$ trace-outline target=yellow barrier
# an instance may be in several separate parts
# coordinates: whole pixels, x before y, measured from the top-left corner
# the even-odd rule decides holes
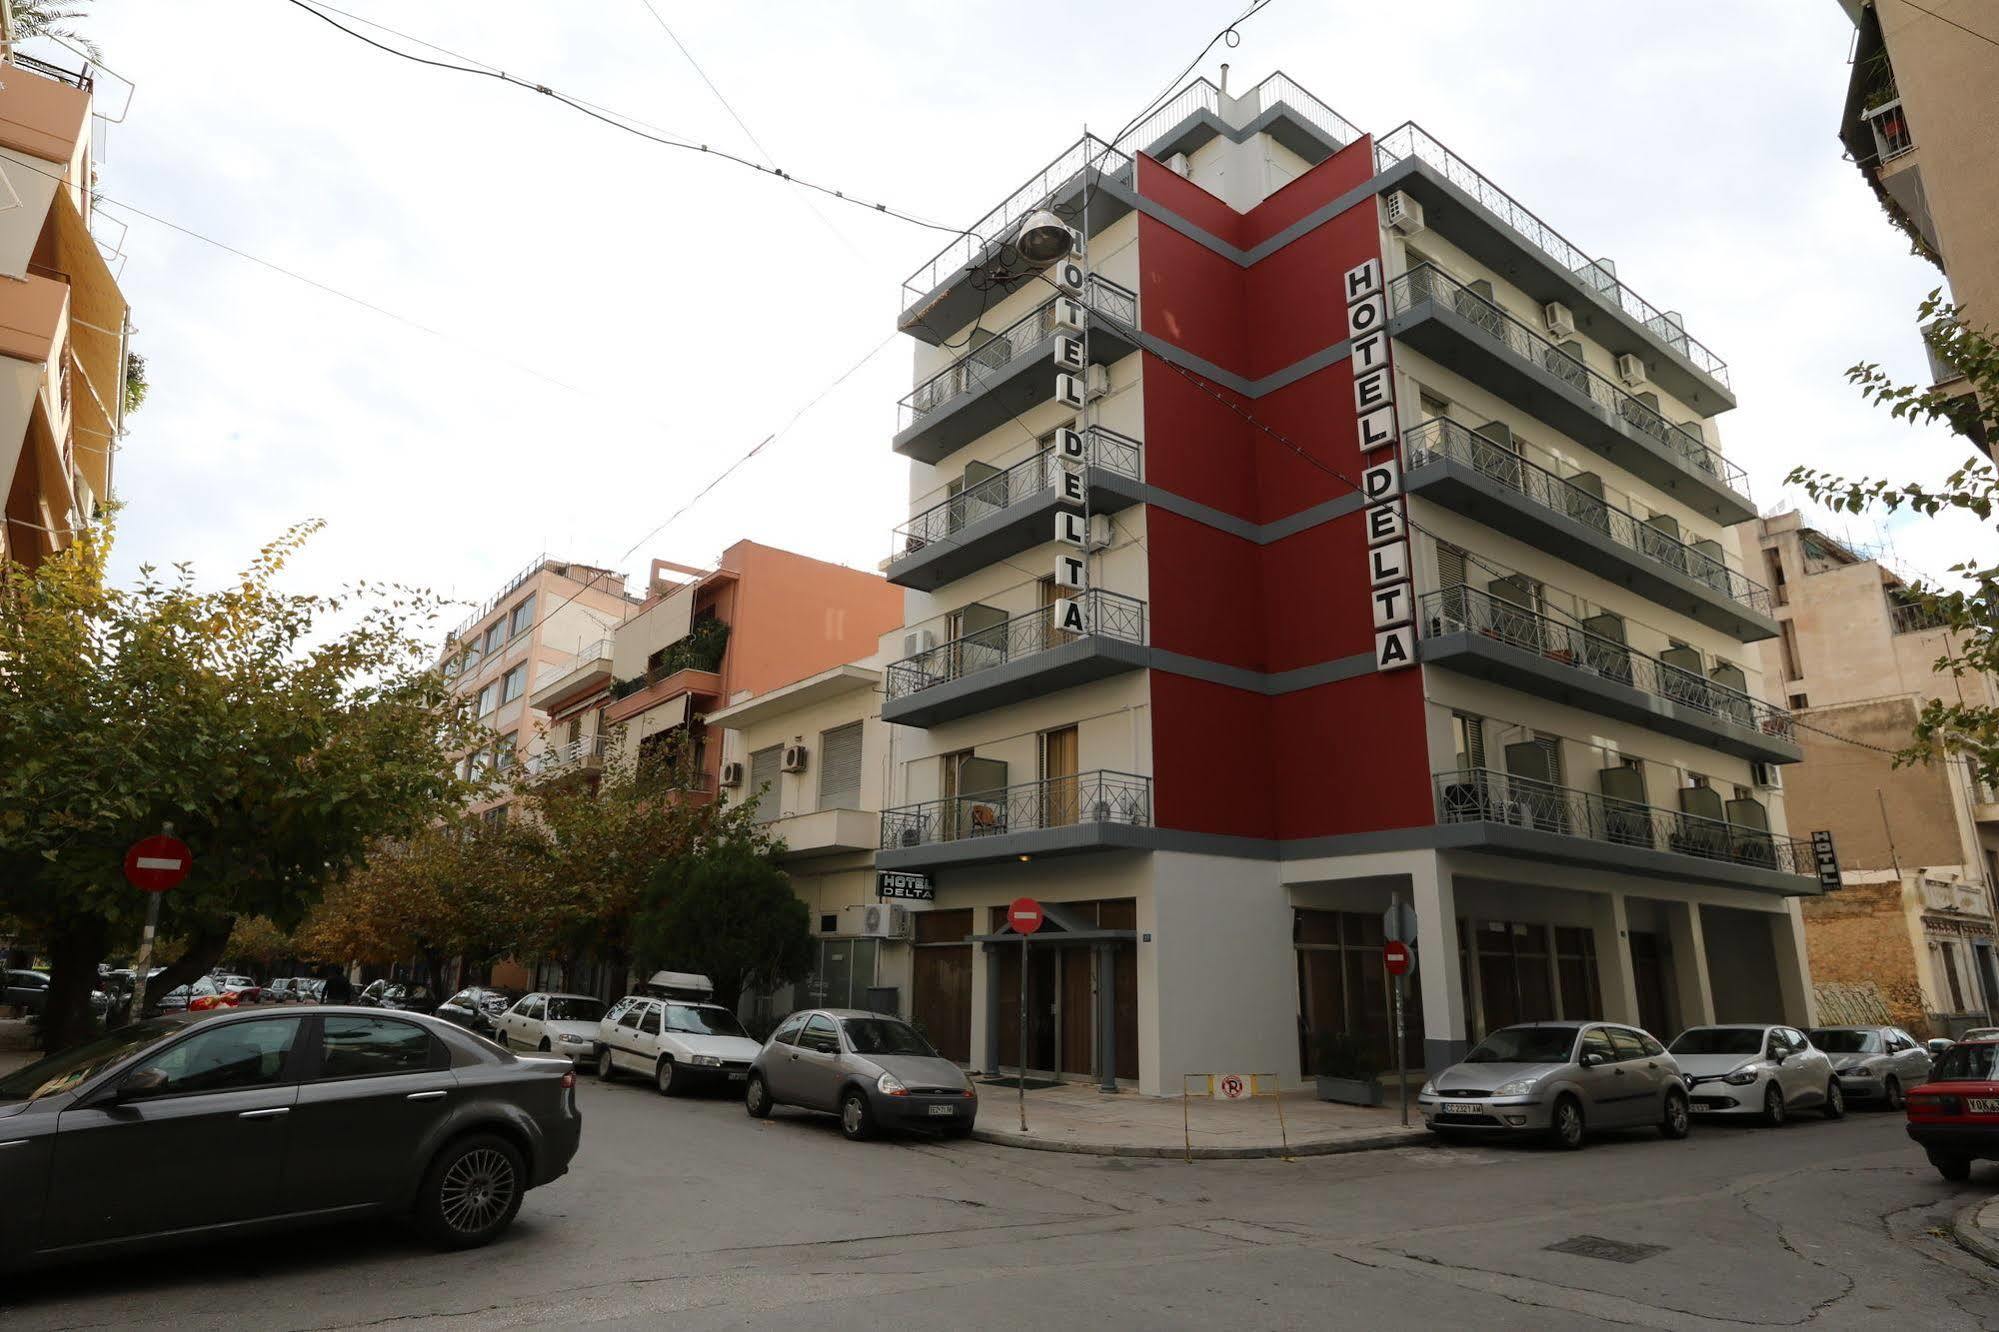
[[[1271,1073],[1241,1074],[1207,1073],[1183,1073],[1183,1147],[1186,1162],[1191,1163],[1190,1089],[1195,1079],[1202,1080],[1205,1098],[1228,1101],[1256,1099],[1272,1099],[1276,1105],[1283,1159],[1288,1162],[1293,1160],[1288,1148],[1288,1129],[1285,1123],[1280,1086],[1277,1075]]]

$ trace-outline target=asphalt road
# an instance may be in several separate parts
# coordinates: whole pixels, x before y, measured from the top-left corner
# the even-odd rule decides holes
[[[1999,1188],[1999,1166],[1982,1166],[1968,1186],[1942,1183],[1904,1137],[1899,1116],[1857,1111],[1841,1124],[1806,1119],[1779,1130],[1701,1126],[1682,1144],[1643,1134],[1599,1141],[1572,1155],[1525,1147],[1411,1148],[1289,1163],[1130,1161],[922,1141],[847,1144],[829,1121],[790,1113],[756,1124],[730,1099],[664,1100],[642,1085],[583,1083],[584,1146],[569,1176],[530,1196],[511,1234],[482,1252],[437,1256],[393,1223],[57,1270],[0,1285],[0,1328],[24,1329],[150,1325],[263,1332],[372,1326],[478,1328],[590,1323],[624,1326],[981,1327],[1051,1320],[1168,1326],[1355,1324],[1558,1328],[1612,1323],[1679,1329],[1721,1325],[1999,1327],[1999,1275],[1953,1246],[1944,1229],[1954,1207]],[[1579,1236],[1657,1248],[1631,1262],[1549,1249]]]

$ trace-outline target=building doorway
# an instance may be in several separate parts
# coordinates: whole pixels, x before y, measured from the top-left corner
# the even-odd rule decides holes
[[[911,1014],[933,1046],[945,1057],[961,1064],[971,1063],[972,947],[968,940],[974,929],[973,910],[923,911],[914,914]]]

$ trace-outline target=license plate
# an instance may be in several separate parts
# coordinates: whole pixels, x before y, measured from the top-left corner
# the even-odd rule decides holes
[[[1985,1098],[1968,1098],[1967,1105],[1969,1112],[1975,1114],[1990,1114],[1999,1115],[1999,1099]]]
[[[728,1075],[729,1081],[742,1081],[747,1079],[747,1070],[739,1070],[737,1071],[731,1071]]]
[[[948,1117],[954,1115],[956,1107],[944,1104],[930,1105],[927,1110],[928,1115],[935,1117]]]
[[[1444,1114],[1481,1115],[1485,1112],[1482,1104],[1452,1101],[1442,1103],[1441,1109]]]

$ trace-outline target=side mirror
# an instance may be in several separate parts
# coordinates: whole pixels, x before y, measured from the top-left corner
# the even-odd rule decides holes
[[[1592,1052],[1585,1052],[1580,1056],[1579,1063],[1582,1068],[1593,1068],[1598,1066],[1603,1062],[1602,1055]]]
[[[162,1069],[149,1067],[141,1069],[129,1075],[118,1084],[115,1095],[115,1101],[120,1104],[145,1099],[158,1095],[165,1090],[168,1084],[168,1075]]]

